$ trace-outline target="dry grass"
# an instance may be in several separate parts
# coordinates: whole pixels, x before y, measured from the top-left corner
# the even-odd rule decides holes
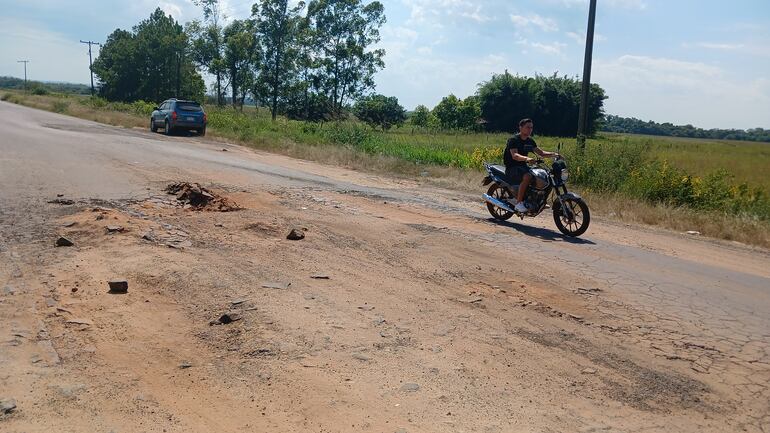
[[[287,138],[250,140],[234,140],[230,137],[222,137],[215,128],[209,127],[207,132],[210,139],[231,142],[284,155],[365,172],[374,173],[415,180],[436,186],[481,194],[480,181],[483,175],[481,171],[433,165],[420,165],[394,157],[366,153],[346,147],[333,145],[314,145],[297,143]],[[591,193],[582,191],[594,215],[620,221],[661,227],[681,232],[695,230],[706,236],[763,247],[770,248],[770,223],[753,218],[699,212],[694,210],[663,205],[653,205],[615,193]],[[40,109],[57,112],[110,125],[128,127],[146,127],[148,122],[143,117],[129,113],[96,109],[77,103],[77,97],[64,97],[53,95],[24,95],[18,92],[5,91],[4,100]],[[62,100],[66,100],[66,109],[62,111]]]
[[[710,212],[706,213],[691,209],[664,205],[652,205],[617,194],[597,194],[588,192],[583,194],[584,198],[589,202],[593,214],[619,221],[661,227],[679,232],[696,231],[702,235],[715,238],[740,242],[746,244],[770,248],[770,224],[755,218],[728,215]]]

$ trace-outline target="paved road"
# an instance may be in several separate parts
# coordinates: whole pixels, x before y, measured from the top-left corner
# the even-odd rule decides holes
[[[147,189],[172,180],[189,179],[259,187],[290,186],[342,192],[422,206],[447,213],[448,227],[463,236],[479,238],[507,253],[524,250],[526,266],[549,269],[542,278],[557,285],[561,282],[580,285],[579,293],[600,294],[588,308],[606,327],[666,358],[690,363],[694,371],[709,375],[740,395],[754,400],[757,425],[769,424],[770,371],[770,256],[767,251],[595,219],[589,232],[580,240],[563,239],[548,218],[493,227],[477,197],[411,183],[366,176],[256,152],[192,137],[167,137],[141,130],[116,128],[0,102],[3,129],[0,133],[0,219],[0,252],[24,237],[17,228],[37,221],[24,215],[59,194],[76,199],[136,199],[148,196]]]

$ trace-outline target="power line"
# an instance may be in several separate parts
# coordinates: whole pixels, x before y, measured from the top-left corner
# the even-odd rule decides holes
[[[24,90],[27,91],[27,63],[31,62],[28,60],[20,60],[16,62],[19,63],[24,63]]]
[[[80,43],[87,44],[88,44],[89,48],[89,68],[91,75],[91,94],[93,97],[95,92],[94,89],[93,75],[92,64],[92,51],[91,46],[93,45],[97,45],[101,47],[101,44],[96,42],[90,41],[86,41],[80,40]]]

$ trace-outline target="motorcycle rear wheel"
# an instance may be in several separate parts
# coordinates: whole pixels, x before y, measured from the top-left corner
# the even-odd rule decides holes
[[[582,199],[564,198],[564,205],[568,208],[566,213],[558,199],[554,202],[553,211],[554,222],[559,230],[564,234],[571,237],[577,237],[583,234],[587,230],[590,223],[590,212],[586,203]]]
[[[513,197],[507,189],[495,183],[493,183],[489,188],[487,194],[501,201],[505,201]],[[504,221],[509,219],[513,216],[513,212],[510,212],[489,203],[487,203],[488,210],[492,217],[498,220]]]

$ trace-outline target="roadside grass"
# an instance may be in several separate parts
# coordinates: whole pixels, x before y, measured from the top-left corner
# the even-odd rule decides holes
[[[770,162],[770,144],[614,134],[608,134],[588,140],[585,152],[578,151],[572,138],[536,137],[540,148],[554,151],[558,145],[570,164],[571,182],[588,199],[593,214],[623,221],[659,226],[679,231],[695,230],[707,236],[770,248],[770,178],[762,174]],[[360,122],[349,121],[318,124],[280,118],[273,123],[268,110],[246,107],[242,113],[229,108],[207,107],[209,118],[208,134],[215,139],[234,141],[250,147],[352,169],[413,179],[439,186],[471,192],[481,192],[482,162],[500,162],[507,134],[472,133],[449,133],[419,129],[406,126],[385,132],[373,130]],[[0,99],[15,103],[118,126],[147,128],[153,104],[144,102],[126,103],[111,103],[98,98],[68,95],[33,95],[1,90]]]

